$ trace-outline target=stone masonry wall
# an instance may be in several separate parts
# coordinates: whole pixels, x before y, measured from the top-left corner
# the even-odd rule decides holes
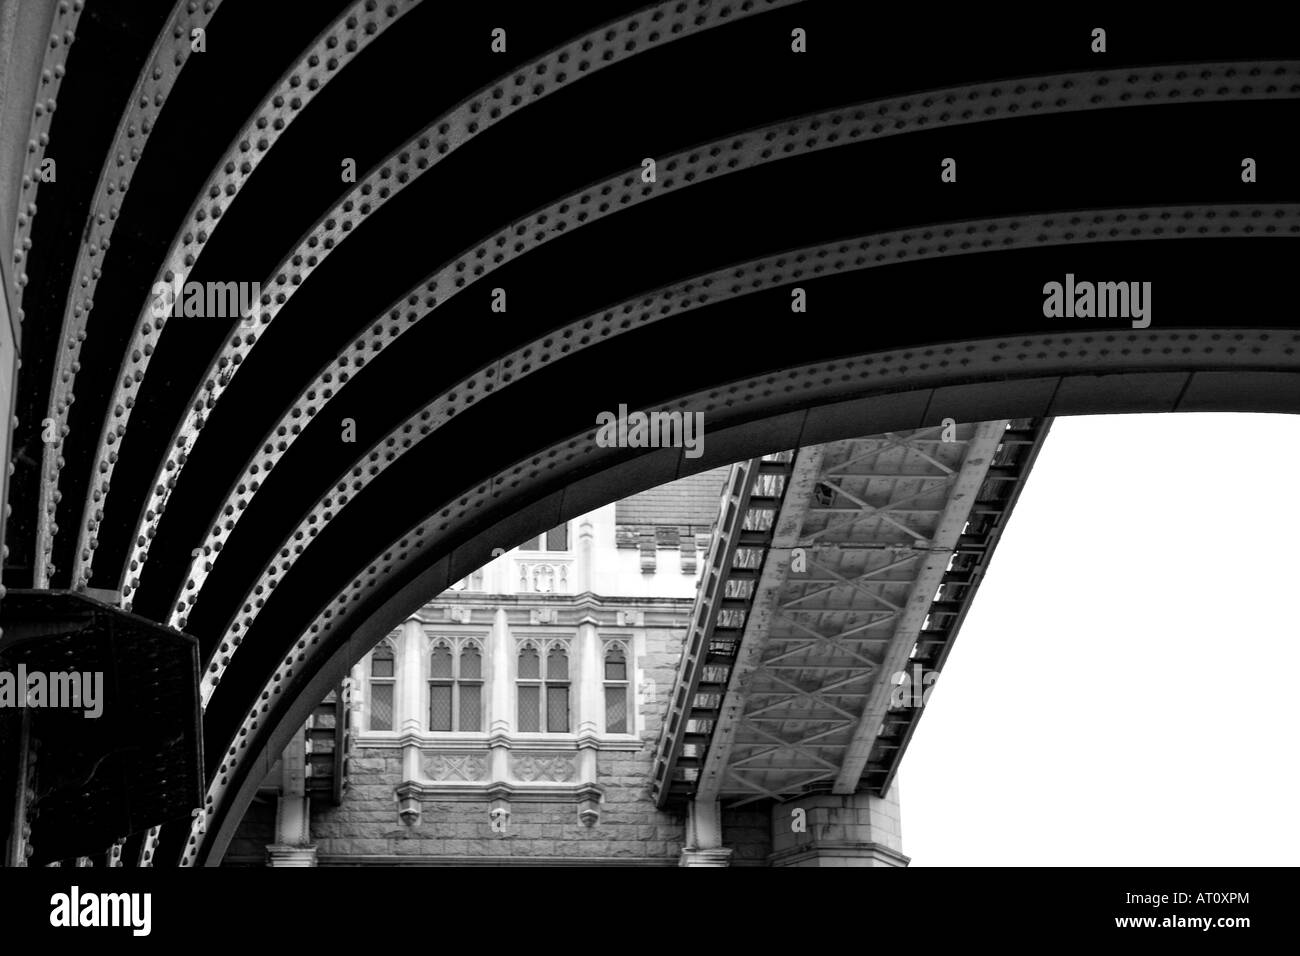
[[[426,801],[420,823],[410,829],[399,821],[393,791],[402,778],[397,750],[369,749],[356,753],[351,763],[350,792],[342,807],[313,811],[312,832],[322,864],[344,863],[343,857],[438,858],[495,858],[677,864],[684,836],[684,814],[658,811],[651,798],[649,784],[660,726],[674,681],[685,628],[647,627],[644,648],[636,663],[648,698],[641,707],[640,746],[638,750],[601,751],[597,758],[598,783],[606,789],[598,824],[589,828],[579,823],[577,804],[513,801],[507,833],[499,834],[491,829],[487,801]]]
[[[673,688],[685,627],[646,627],[644,649],[636,660],[645,701],[641,706],[638,749],[602,750],[597,757],[598,782],[605,790],[599,822],[589,828],[580,823],[576,803],[511,801],[511,817],[505,835],[492,831],[487,800],[425,800],[419,824],[407,827],[400,819],[393,789],[402,781],[401,752],[398,748],[369,747],[355,750],[350,761],[350,787],[341,807],[318,804],[312,807],[311,832],[320,865],[465,863],[517,861],[677,865],[685,834],[685,813],[659,811],[651,798],[650,782],[660,727]],[[724,814],[724,842],[733,849],[732,865],[763,865],[771,849],[768,811],[760,803]],[[241,851],[247,851],[248,838],[240,842]]]
[[[599,782],[607,788],[599,823],[589,829],[579,822],[576,804],[512,801],[508,831],[502,835],[491,830],[488,801],[430,801],[425,803],[420,823],[409,828],[399,821],[393,790],[401,778],[398,752],[373,749],[360,752],[353,761],[349,794],[341,807],[312,811],[312,833],[322,865],[362,862],[344,857],[443,858],[511,858],[677,864],[684,831],[682,815],[657,811],[650,799],[647,786],[650,746],[635,753],[601,753],[598,759]]]
[[[276,797],[259,794],[249,806],[229,847],[222,862],[222,866],[266,866],[266,847],[274,842],[276,815]]]

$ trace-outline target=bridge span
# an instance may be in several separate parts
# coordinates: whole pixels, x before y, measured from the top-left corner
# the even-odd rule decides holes
[[[653,783],[659,804],[688,804],[693,827],[692,861],[725,859],[721,823],[727,808],[771,799],[774,860],[824,866],[860,857],[890,863],[900,856],[897,800],[888,800],[894,774],[1051,422],[1031,419],[928,428],[813,446],[739,463],[732,471],[659,744]],[[831,829],[790,830],[800,813]],[[793,832],[834,833],[834,838],[795,841]]]

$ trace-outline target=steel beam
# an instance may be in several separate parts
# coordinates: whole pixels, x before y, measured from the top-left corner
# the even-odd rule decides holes
[[[738,655],[732,668],[726,691],[697,785],[697,799],[717,800],[731,755],[736,734],[747,704],[749,679],[759,666],[766,647],[765,637],[769,631],[782,585],[788,575],[791,549],[798,541],[813,486],[821,469],[823,449],[820,445],[800,450],[797,454],[786,491],[784,504],[776,519],[775,529],[746,623]]]
[[[261,482],[256,479],[283,458],[302,431],[302,422],[322,412],[346,380],[336,371],[373,360],[419,322],[425,321],[455,296],[509,262],[558,237],[654,198],[792,156],[944,126],[1114,107],[1147,105],[1190,94],[1216,80],[1213,90],[1200,98],[1274,98],[1288,95],[1279,83],[1273,92],[1235,79],[1239,70],[1231,64],[1188,64],[1181,70],[1116,70],[1027,78],[1016,84],[990,83],[934,90],[926,94],[869,101],[788,121],[659,158],[664,169],[678,174],[651,188],[623,172],[563,198],[478,243],[401,294],[366,326],[390,325],[378,340],[359,338],[322,367],[267,434],[209,522],[210,533],[171,603],[173,625],[182,627],[220,553]],[[314,268],[300,263],[327,258],[332,243],[347,238],[347,231],[322,229],[319,222],[310,237],[279,265],[278,276],[289,276],[248,334],[235,337],[210,364],[172,438],[166,458],[158,462],[151,491],[132,536],[135,543],[122,571],[123,593],[130,596],[167,500],[197,439],[208,409],[219,399],[274,318]],[[468,118],[463,105],[455,114],[442,117],[396,154],[418,157],[412,180],[437,166],[443,147],[456,148],[462,139],[439,140],[433,128],[463,127]],[[348,210],[367,203],[358,189],[373,187],[372,175],[322,216],[321,222],[359,222]],[[508,361],[480,370],[448,393],[474,396],[474,385],[508,367],[528,364],[514,355]],[[1155,95],[1138,99],[1115,92],[1124,85],[1145,80],[1154,85]],[[952,103],[977,100],[1000,102],[992,111],[954,113]],[[442,401],[440,422],[456,411],[456,402]],[[838,126],[841,132],[809,137],[809,131]],[[597,210],[589,202],[595,194],[609,197]],[[388,323],[384,316],[405,312],[404,321]],[[1300,66],[1287,62],[1282,79]],[[427,307],[407,307],[423,298],[431,301]],[[484,89],[473,100],[488,98]]]
[[[991,465],[1001,437],[1009,423],[1001,420],[978,424],[975,436],[968,445],[961,469],[952,485],[947,504],[903,612],[897,621],[881,665],[881,673],[855,730],[832,790],[839,795],[857,792],[862,774],[886,713],[894,686],[889,676],[902,669],[920,632],[976,497]]]

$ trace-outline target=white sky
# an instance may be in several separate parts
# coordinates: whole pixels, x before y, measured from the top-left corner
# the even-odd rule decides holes
[[[1057,418],[913,737],[898,777],[904,850],[916,866],[1011,865],[1295,865],[1300,849],[1300,416],[1183,414]]]

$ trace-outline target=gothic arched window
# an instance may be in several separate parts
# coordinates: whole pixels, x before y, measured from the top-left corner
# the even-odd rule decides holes
[[[547,655],[546,672],[546,728],[548,733],[569,733],[569,670],[568,653],[562,645],[553,645]]]
[[[482,672],[481,651],[476,643],[466,641],[456,651],[448,640],[440,639],[435,644],[430,655],[429,686],[429,731],[434,732],[478,732],[482,725]]]
[[[605,650],[604,671],[605,732],[622,734],[632,732],[629,723],[629,694],[630,688],[626,652],[621,645],[610,643]]]
[[[378,645],[371,654],[370,663],[369,706],[369,729],[373,731],[387,731],[393,729],[395,677],[395,660],[393,648],[385,642]]]
[[[520,648],[517,661],[517,695],[518,731],[526,732],[569,733],[570,687],[568,654],[566,646],[558,642],[550,646],[544,661],[537,646],[530,642]]]

